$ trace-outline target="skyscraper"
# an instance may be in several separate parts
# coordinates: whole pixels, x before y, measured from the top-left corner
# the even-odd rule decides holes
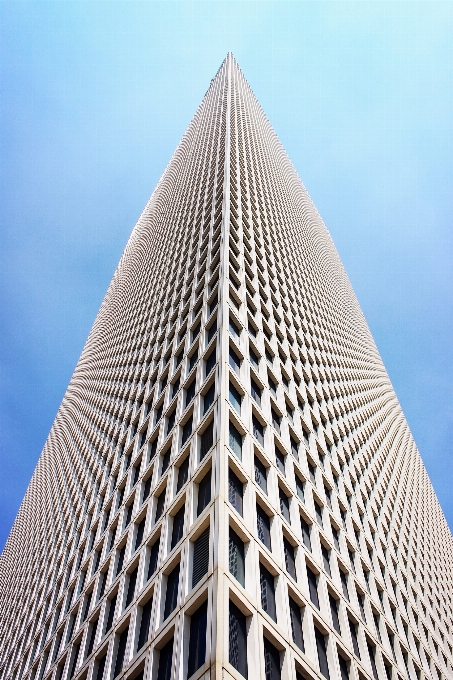
[[[132,233],[64,397],[0,560],[1,679],[28,680],[197,679],[249,680],[453,678],[452,537],[369,330],[327,230],[231,54],[224,61]]]

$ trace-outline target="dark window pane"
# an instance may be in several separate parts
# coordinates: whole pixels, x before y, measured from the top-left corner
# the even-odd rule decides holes
[[[291,435],[290,439],[291,451],[292,455],[297,459],[295,460],[299,460],[298,450],[299,448],[299,444]]]
[[[106,585],[108,572],[107,571],[101,573],[99,581],[99,589],[98,600],[102,598],[104,594]]]
[[[275,622],[276,620],[275,590],[274,576],[260,563],[260,581],[261,603],[262,608]]]
[[[206,653],[207,614],[207,601],[205,601],[197,611],[191,616],[188,666],[188,678],[192,675],[205,663]]]
[[[214,347],[214,349],[207,358],[206,361],[206,377],[207,377],[214,367],[216,362],[216,350]]]
[[[348,665],[346,661],[343,657],[339,655],[338,660],[339,658],[339,663],[341,678],[341,680],[349,680],[349,676]]]
[[[147,578],[149,580],[153,575],[156,571],[157,567],[159,553],[160,537],[159,537],[152,546],[151,549]]]
[[[310,526],[302,516],[300,516],[300,520],[302,535],[303,542],[307,549],[311,551],[310,528]]]
[[[328,679],[330,678],[327,657],[327,650],[325,637],[315,626],[315,633],[318,658],[320,670],[322,675]]]
[[[230,318],[229,321],[229,329],[231,333],[234,337],[238,338],[240,334],[240,330],[234,321]]]
[[[191,402],[195,395],[195,378],[186,389],[186,395],[185,406],[187,407],[190,402]]]
[[[125,544],[120,550],[118,555],[118,559],[116,571],[116,575],[118,575],[121,571],[123,567],[125,554],[126,546]]]
[[[378,675],[375,658],[376,653],[376,649],[367,641],[367,646],[371,664],[372,669],[374,678],[378,680]]]
[[[362,619],[366,623],[365,609],[364,606],[364,595],[356,591],[358,601]]]
[[[104,673],[106,662],[107,654],[105,654],[102,658],[98,660],[98,664],[96,676],[96,680],[103,680]]]
[[[279,493],[280,509],[281,513],[286,521],[290,524],[290,519],[289,500],[285,493],[280,489],[279,488]]]
[[[320,505],[314,500],[314,505],[316,517],[318,523],[322,528],[322,509]]]
[[[140,546],[142,544],[144,533],[146,521],[146,515],[142,520],[137,526],[137,529],[135,545],[135,550],[137,550]]]
[[[180,377],[182,376],[178,376],[178,377],[174,383],[173,382],[172,387],[171,398],[173,399],[177,392],[178,392],[180,384]]]
[[[138,645],[137,650],[140,650],[145,644],[148,641],[150,629],[151,616],[152,612],[153,599],[152,597],[142,606],[142,612],[139,635],[138,640]]]
[[[173,646],[174,641],[172,637],[166,644],[159,652],[159,664],[158,669],[157,676],[156,680],[170,680],[172,668]]]
[[[264,637],[264,656],[265,676],[265,680],[281,680],[280,658],[280,654],[278,650]]]
[[[244,588],[245,586],[245,556],[244,545],[242,541],[236,533],[230,527],[229,532],[229,571]]]
[[[296,481],[296,489],[298,497],[304,502],[305,502],[304,491],[304,482],[296,475],[295,479]]]
[[[96,636],[99,619],[98,619],[92,624],[91,629],[89,636],[89,640],[87,648],[86,654],[87,658],[91,653],[93,651],[94,643]],[[54,652],[54,659],[56,658]],[[56,647],[56,648],[58,652],[58,647]]]
[[[336,631],[341,634],[340,627],[338,611],[338,603],[330,593],[329,594],[329,600],[332,619],[333,626]]]
[[[280,432],[280,427],[281,417],[276,413],[274,409],[271,408],[271,414],[273,427],[275,428],[277,432]]]
[[[308,581],[310,598],[312,603],[319,609],[319,602],[317,586],[317,577],[315,573],[307,566],[307,577]]]
[[[239,373],[239,369],[241,368],[241,361],[235,351],[230,348],[230,350],[229,359],[231,368],[233,368],[236,373]]]
[[[340,551],[339,536],[339,531],[332,525],[331,524],[331,529],[334,542],[335,546],[338,551]]]
[[[182,537],[183,533],[184,526],[184,522],[185,506],[183,505],[176,513],[173,518],[173,525],[171,543],[171,550],[175,547]]]
[[[93,594],[92,590],[87,596],[86,598],[83,615],[82,616],[82,621],[83,623],[86,619],[88,615],[90,608]]]
[[[158,497],[157,499],[156,510],[155,523],[159,520],[162,515],[165,502],[166,488],[165,486],[161,493]]]
[[[265,467],[261,461],[255,456],[254,460],[254,464],[255,480],[256,482],[267,495],[267,471]]]
[[[133,468],[132,479],[132,486],[135,486],[136,482],[137,483],[140,471],[140,462],[138,465]]]
[[[173,570],[167,577],[167,583],[165,604],[164,611],[164,620],[169,616],[176,607],[178,594],[179,578],[180,564],[178,564]]]
[[[321,548],[323,559],[324,568],[326,572],[330,577],[331,575],[330,562],[330,551],[323,545],[325,544],[321,544]]]
[[[69,680],[71,680],[75,673],[77,663],[80,650],[80,644],[76,644],[72,651],[73,657],[70,670],[68,676]],[[40,677],[42,677],[44,670],[44,666],[48,656],[48,651],[43,656],[43,664],[41,667]]]
[[[213,445],[213,431],[214,421],[211,421],[205,429],[201,435],[200,448],[200,462],[204,458]]]
[[[343,593],[347,600],[349,601],[349,595],[347,583],[347,576],[341,569],[339,570],[340,574],[340,578],[342,585]]]
[[[258,537],[265,546],[271,551],[270,521],[268,515],[264,511],[259,505],[256,506],[257,514],[257,529]]]
[[[115,611],[117,598],[117,594],[115,594],[113,598],[109,600],[107,621],[106,623],[106,627],[104,633],[105,634],[107,634],[111,628],[113,624],[113,622]]]
[[[215,382],[209,389],[204,396],[203,401],[203,415],[206,414],[211,405],[212,405],[214,401],[215,391]]]
[[[178,475],[177,488],[176,493],[178,493],[184,485],[188,479],[189,461],[189,456],[188,455],[184,461],[181,464],[178,470]]]
[[[261,389],[252,378],[251,380],[251,395],[254,400],[260,405],[261,403],[261,397],[262,391]]]
[[[276,463],[277,467],[282,474],[285,475],[285,457],[280,450],[276,447],[275,448],[275,453]]]
[[[253,434],[254,436],[260,444],[262,446],[264,446],[264,429],[262,425],[255,416],[252,416],[252,422]]]
[[[229,469],[229,492],[228,500],[238,513],[242,516],[243,512],[243,484],[235,474]]]
[[[285,563],[286,569],[293,579],[296,580],[295,559],[295,555],[293,546],[289,542],[284,536],[283,540],[285,559]]]
[[[172,429],[175,423],[176,417],[176,409],[172,409],[174,410],[168,415],[167,423],[167,427],[166,434],[168,435]]]
[[[255,368],[258,368],[259,364],[259,358],[255,352],[254,352],[251,348],[249,353],[250,361]]]
[[[305,653],[302,625],[302,621],[301,610],[298,604],[290,597],[289,600],[290,614],[292,635],[294,643]]]
[[[194,341],[199,334],[201,327],[201,323],[199,322],[192,330],[192,342]]]
[[[161,472],[161,476],[163,475],[168,468],[170,463],[171,449],[169,448],[165,453],[162,458]]]
[[[240,413],[241,411],[241,402],[242,398],[239,392],[238,391],[230,381],[229,386],[229,400],[232,405],[237,412]]]
[[[211,499],[211,470],[209,470],[199,483],[198,488],[197,516],[199,516],[207,506]]]
[[[150,493],[152,480],[152,476],[150,476],[144,483],[143,489],[143,493],[142,502],[144,502],[148,498]]]
[[[182,445],[184,445],[192,434],[193,418],[193,416],[190,416],[190,417],[183,426],[182,431]]]
[[[242,460],[242,436],[231,422],[229,424],[229,446],[239,459]]]
[[[128,626],[121,634],[119,638],[116,660],[114,674],[115,679],[121,672],[123,668],[124,659],[125,655],[127,641],[129,629],[128,630]]]
[[[354,623],[349,619],[349,625],[351,636],[354,652],[359,659],[360,659],[360,654],[358,640],[358,625]]]
[[[207,574],[209,567],[209,526],[198,538],[194,543],[193,552],[193,565],[192,588]]]
[[[150,448],[149,461],[151,461],[155,455],[157,451],[157,438],[155,438],[150,445]]]
[[[247,659],[247,646],[246,617],[230,600],[229,607],[229,662],[243,677],[248,678]]]
[[[212,339],[214,336],[217,330],[217,322],[215,321],[213,322],[208,330],[207,337],[207,343],[209,344]],[[210,314],[211,314],[214,308],[211,303]],[[215,302],[217,305],[217,297],[216,295]]]
[[[198,359],[198,347],[197,350],[190,356],[189,361],[189,372],[192,370],[196,363]]]
[[[156,425],[159,421],[162,415],[163,409],[163,405],[162,403],[156,411],[155,414],[154,424]]]
[[[130,573],[127,593],[125,607],[127,608],[134,598],[138,572],[138,566]]]

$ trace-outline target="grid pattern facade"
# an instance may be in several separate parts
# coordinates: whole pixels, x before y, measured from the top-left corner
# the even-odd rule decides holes
[[[452,537],[384,367],[331,238],[233,57],[227,56],[132,233],[63,400],[0,560],[0,676],[6,680],[114,680],[179,680],[205,678],[282,680],[319,679],[441,679],[453,677]]]

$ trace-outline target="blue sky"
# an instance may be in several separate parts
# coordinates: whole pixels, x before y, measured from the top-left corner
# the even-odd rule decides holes
[[[452,282],[453,147],[453,3],[371,2],[173,2],[1,2],[0,7],[0,118],[1,178],[0,312],[1,316],[0,548],[4,543],[84,343],[131,230],[226,53],[232,50],[331,232],[376,341],[447,518],[453,528],[453,417]]]

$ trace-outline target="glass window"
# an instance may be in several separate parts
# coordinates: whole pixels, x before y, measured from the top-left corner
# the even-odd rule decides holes
[[[207,574],[209,567],[209,539],[210,531],[209,527],[194,541],[193,548],[193,562],[192,585],[193,589],[199,581]]]
[[[271,551],[270,520],[268,516],[258,504],[256,507],[257,515],[257,531],[259,540]]]
[[[284,548],[285,562],[286,570],[294,580],[296,580],[295,559],[295,552],[293,547],[285,537],[283,539]]]
[[[229,662],[243,677],[248,678],[247,655],[247,643],[246,620],[245,616],[234,603],[230,601],[229,604]]]
[[[229,532],[229,571],[240,584],[245,588],[245,555],[244,544],[237,534],[230,527]]]
[[[156,680],[170,680],[171,676],[172,666],[173,648],[174,640],[172,637],[159,652],[159,662],[157,676]]]
[[[311,528],[310,526],[305,519],[301,516],[300,515],[300,520],[302,536],[303,542],[306,548],[311,551],[311,542],[310,538]]]
[[[252,422],[253,434],[255,438],[260,444],[260,445],[264,447],[264,427],[254,415],[252,417]]]
[[[310,599],[313,604],[319,609],[319,601],[317,585],[317,576],[307,565],[307,575],[309,590]]]
[[[178,594],[180,564],[178,564],[173,570],[167,577],[167,583],[165,604],[164,611],[164,621],[173,612],[176,607]]]
[[[152,614],[153,596],[142,606],[141,611],[141,617],[139,633],[137,650],[140,650],[145,644],[148,640],[150,631],[151,614]]]
[[[240,394],[233,384],[230,381],[229,386],[229,400],[232,405],[239,414],[241,413],[241,402],[242,398]]]
[[[198,488],[197,518],[200,515],[210,502],[211,498],[211,468],[207,473],[202,479],[199,483]]]
[[[289,601],[290,614],[292,637],[295,644],[305,653],[304,640],[303,636],[301,608],[299,606],[290,596]]]
[[[242,516],[243,512],[243,484],[230,468],[229,470],[229,481],[228,500],[238,513]]]
[[[211,421],[202,433],[200,439],[200,461],[202,460],[213,446],[213,431],[214,421]]]
[[[279,651],[270,643],[271,642],[264,637],[264,656],[265,676],[265,680],[281,680],[280,655]]]
[[[206,654],[207,611],[207,600],[191,616],[190,626],[189,647],[188,670],[188,678],[192,676],[205,662]]]
[[[281,513],[286,521],[290,524],[290,518],[289,499],[286,495],[282,490],[283,489],[279,489],[279,493],[280,509]]]
[[[263,463],[255,456],[254,459],[254,466],[255,480],[262,490],[267,494],[267,470]]]
[[[184,522],[185,506],[183,505],[176,513],[173,518],[173,523],[171,543],[171,551],[182,538],[184,526]]]
[[[321,674],[329,680],[330,678],[327,656],[327,651],[326,638],[323,634],[319,629],[315,627],[316,646],[317,648],[318,660]]]
[[[230,421],[229,426],[229,446],[239,459],[242,460],[242,436],[232,423]]]

